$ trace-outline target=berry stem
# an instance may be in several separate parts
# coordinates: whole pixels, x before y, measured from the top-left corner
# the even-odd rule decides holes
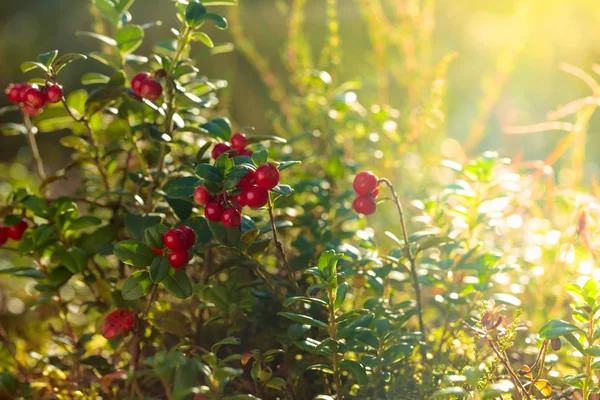
[[[412,254],[410,247],[410,243],[403,209],[401,202],[394,187],[390,181],[385,178],[378,179],[378,184],[384,183],[389,188],[397,208],[400,219],[405,246],[404,248],[404,252],[410,264],[410,269],[416,300],[416,307],[418,316],[419,326],[424,342],[427,338],[425,328],[423,321],[423,317],[420,284],[419,284],[415,258]],[[426,352],[423,346],[420,346],[422,359],[426,361]]]
[[[37,130],[32,124],[30,116],[23,112],[24,122],[26,128],[27,134],[26,134],[33,157],[35,161],[37,170],[39,177],[42,182],[46,180],[46,174],[44,168],[42,159],[38,149],[37,142],[35,137],[35,133]]]
[[[300,293],[300,289],[298,284],[296,280],[294,272],[290,266],[285,251],[281,242],[279,241],[274,219],[273,206],[271,199],[269,194],[268,203],[267,202],[270,221],[271,228],[273,235],[273,240],[280,256],[282,262],[287,270],[288,274],[288,278],[290,282],[296,293]]]

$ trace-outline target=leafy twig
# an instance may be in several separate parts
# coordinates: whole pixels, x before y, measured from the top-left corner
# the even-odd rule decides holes
[[[282,243],[278,240],[278,236],[277,231],[275,224],[273,210],[273,205],[271,200],[269,196],[268,203],[268,210],[270,219],[270,223],[273,236],[273,240],[280,256],[282,262],[287,270],[288,278],[290,282],[296,293],[300,293],[300,289],[298,284],[295,278],[294,272],[290,266],[284,249]]]

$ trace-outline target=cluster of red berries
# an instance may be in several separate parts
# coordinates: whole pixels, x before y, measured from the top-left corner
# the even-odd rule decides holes
[[[112,312],[105,317],[104,322],[102,326],[102,335],[107,339],[111,339],[120,334],[126,334],[133,327],[135,320],[133,313],[127,309],[121,309]]]
[[[217,159],[220,155],[228,151],[233,150],[230,154],[230,158],[236,155],[243,156],[252,156],[253,152],[247,149],[248,141],[245,135],[241,133],[234,133],[231,138],[231,143],[219,143],[214,146],[211,155],[213,159]]]
[[[204,207],[204,214],[207,220],[214,222],[221,221],[227,228],[236,228],[240,226],[242,219],[241,210],[246,206],[253,208],[260,208],[265,206],[269,200],[269,191],[279,184],[280,177],[280,173],[276,166],[269,164],[262,164],[255,171],[249,169],[246,175],[241,178],[235,190],[230,192],[225,191],[215,194],[210,193],[204,186],[200,186],[195,189],[193,197],[196,203]]]
[[[10,102],[20,105],[25,113],[31,116],[38,115],[46,103],[58,103],[63,98],[63,90],[61,86],[57,84],[48,85],[40,88],[38,86],[27,83],[18,83],[16,84],[10,84],[5,91],[6,94]]]
[[[162,249],[152,248],[155,254],[162,256],[165,252],[169,251],[168,258],[172,268],[179,269],[187,265],[190,260],[190,255],[189,250],[195,243],[196,239],[196,235],[193,229],[187,226],[183,226],[169,230],[163,236],[163,243],[164,247]]]
[[[0,245],[5,244],[9,238],[16,241],[20,241],[22,238],[25,231],[28,227],[27,221],[21,221],[15,225],[6,227],[0,226]]]
[[[353,188],[357,195],[357,196],[353,202],[353,208],[358,213],[366,215],[372,215],[376,210],[376,203],[375,199],[379,196],[378,177],[369,171],[357,173],[353,183]]]
[[[152,78],[150,73],[146,72],[141,72],[134,76],[131,82],[131,87],[133,91],[141,97],[147,99],[151,101],[155,101],[159,99],[162,95],[163,89],[160,82],[156,79]]]

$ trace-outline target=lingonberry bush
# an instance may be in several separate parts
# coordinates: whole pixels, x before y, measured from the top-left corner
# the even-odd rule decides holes
[[[595,371],[600,370],[599,287],[594,279],[571,281],[558,271],[576,258],[591,265],[596,261],[593,230],[597,201],[576,191],[555,192],[545,165],[531,167],[489,152],[462,162],[444,161],[429,171],[393,176],[395,160],[425,132],[429,141],[436,131],[445,70],[453,55],[446,57],[429,77],[433,82],[423,113],[404,120],[390,106],[363,107],[353,91],[357,83],[334,81],[338,57],[334,2],[328,2],[329,38],[323,55],[325,70],[291,70],[293,93],[286,97],[241,32],[234,10],[232,32],[243,52],[253,60],[283,112],[282,118],[269,118],[278,136],[264,135],[224,116],[217,95],[228,83],[202,75],[202,61],[189,58],[192,45],[215,46],[203,29],[207,23],[226,30],[229,21],[211,10],[213,5],[235,5],[233,0],[174,1],[175,24],[170,41],[157,42],[152,55],[135,54],[153,23],[134,24],[129,10],[133,0],[98,0],[93,3],[104,29],[78,34],[101,45],[100,50],[85,54],[49,52],[21,65],[28,81],[9,85],[5,93],[11,105],[0,112],[20,117],[22,123],[2,123],[2,133],[26,136],[39,181],[27,187],[16,187],[1,206],[0,251],[6,264],[0,273],[15,284],[10,293],[26,305],[22,321],[0,319],[1,394],[13,398],[54,399],[287,399],[291,400],[468,398],[481,399],[582,396],[587,399],[600,391]],[[70,130],[59,142],[73,151],[71,163],[49,174],[35,137],[61,128]],[[60,82],[72,62],[86,63],[88,70],[81,79],[91,90],[64,91]],[[58,195],[52,188],[72,178],[70,171],[78,171],[77,186],[69,195]],[[411,102],[425,85],[411,81]],[[416,179],[430,179],[425,190],[413,189]],[[413,133],[406,136],[391,134],[399,125]],[[100,62],[110,75],[95,72]],[[561,310],[570,303],[572,317]]]

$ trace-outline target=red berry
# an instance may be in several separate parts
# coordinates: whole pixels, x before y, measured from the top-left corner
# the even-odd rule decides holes
[[[278,185],[280,178],[280,173],[278,169],[274,165],[270,164],[263,164],[256,169],[255,176],[256,185],[264,189],[269,190]]]
[[[190,259],[189,253],[187,250],[183,249],[184,250],[176,250],[169,254],[169,259],[171,267],[176,268],[174,269],[179,269],[187,265]]]
[[[106,316],[102,328],[102,335],[107,339],[111,339],[116,336],[120,334],[125,334],[133,327],[135,320],[133,313],[129,310],[125,309],[121,309],[112,312]]]
[[[196,234],[194,230],[188,226],[181,226],[177,229],[184,233],[185,239],[185,247],[188,249],[192,247],[195,244],[196,240]]]
[[[234,149],[243,150],[245,149],[248,143],[248,141],[245,135],[240,133],[235,133],[231,138],[231,144]]]
[[[357,174],[354,180],[353,184],[353,188],[355,192],[359,195],[366,195],[374,191],[377,187],[377,181],[378,179],[372,172],[369,171],[365,172],[361,172]]]
[[[0,227],[0,245],[2,245],[6,243],[8,239],[8,229],[5,227]]]
[[[229,228],[236,228],[240,226],[242,218],[240,212],[234,208],[227,208],[223,213],[221,217],[221,221],[223,225]]]
[[[205,206],[205,216],[209,221],[216,222],[220,221],[222,213],[223,213],[223,209],[219,203],[212,201]]]
[[[247,172],[247,174],[242,177],[239,182],[237,186],[239,188],[245,189],[251,187],[255,185],[255,173],[254,171],[249,169]]]
[[[17,224],[6,228],[8,237],[16,241],[20,241],[22,238],[24,233],[28,226],[27,222],[23,221],[22,221]]]
[[[268,203],[269,195],[268,191],[262,188],[254,186],[255,187],[250,187],[245,189],[243,193],[244,195],[244,203],[248,206],[252,208],[260,208],[264,206]]]
[[[212,152],[211,154],[213,159],[217,159],[220,155],[227,151],[231,150],[231,147],[226,143],[217,143],[213,148]]]
[[[46,102],[46,98],[44,94],[41,90],[34,88],[30,88],[25,91],[23,96],[25,105],[34,108],[39,109],[44,106]]]
[[[63,90],[61,86],[57,84],[56,84],[49,86],[46,91],[46,101],[49,103],[56,103],[60,102],[63,96]]]
[[[367,195],[359,196],[353,201],[353,207],[356,212],[365,215],[369,215],[373,214],[376,210],[376,203],[374,199]]]
[[[41,109],[31,107],[27,105],[23,104],[22,107],[23,111],[29,115],[30,116],[36,116],[40,114],[41,110]]]
[[[240,209],[244,207],[246,205],[245,202],[245,197],[243,193],[241,193],[234,196],[232,201],[236,207],[240,208]]]
[[[184,232],[178,229],[171,229],[165,234],[163,238],[163,242],[165,246],[172,250],[180,250],[186,248],[186,238]]]
[[[140,90],[140,96],[147,99],[151,101],[156,101],[161,97],[163,89],[159,81],[149,78],[144,81],[141,85]]]
[[[163,255],[163,251],[160,249],[153,247],[152,246],[152,250],[156,255],[161,256]]]
[[[378,185],[375,190],[369,194],[373,199],[375,199],[379,196],[380,190]]]
[[[209,191],[203,186],[198,186],[200,187],[195,188],[193,195],[195,202],[200,205],[204,206],[210,201],[211,195]]]
[[[22,85],[20,84],[10,84],[5,91],[5,93],[7,96],[9,101],[13,103],[19,103],[21,100],[21,95]]]
[[[21,84],[20,85],[20,97],[19,102],[23,103],[24,101],[25,103],[25,95],[26,91],[34,87],[30,84],[28,83],[23,83]]]
[[[134,77],[131,82],[131,87],[134,92],[139,95],[141,95],[141,87],[144,82],[148,79],[150,78],[150,74],[147,72],[141,72],[134,76]]]

